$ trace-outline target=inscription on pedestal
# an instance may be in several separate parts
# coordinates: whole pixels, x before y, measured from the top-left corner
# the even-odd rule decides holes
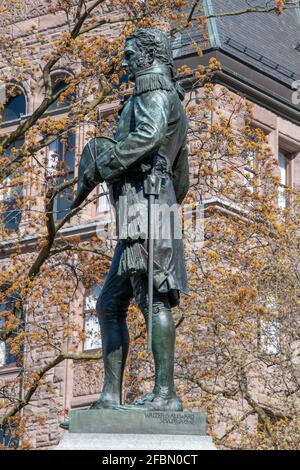
[[[195,412],[156,412],[137,410],[103,410],[89,410],[71,411],[70,416],[70,424],[69,431],[72,433],[110,433],[143,434],[158,434],[181,435],[206,435],[206,417],[205,413]]]
[[[172,425],[187,424],[194,425],[195,423],[195,418],[194,414],[190,413],[191,414],[185,413],[181,413],[175,412],[177,413],[150,412],[145,412],[145,418],[156,420],[157,420],[162,424],[168,424]]]

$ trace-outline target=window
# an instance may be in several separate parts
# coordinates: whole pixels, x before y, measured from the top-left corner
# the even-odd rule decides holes
[[[16,363],[18,358],[15,355],[11,354],[9,345],[4,341],[0,341],[0,367],[1,367]],[[4,326],[6,321],[6,317],[4,313],[14,308],[14,301],[12,300],[8,300],[7,302],[0,304],[0,328]]]
[[[13,186],[11,183],[11,178],[7,178],[3,181],[0,193],[0,199],[2,208],[1,213],[1,217],[3,225],[5,229],[10,231],[17,230],[19,226],[21,219],[22,214],[19,205],[20,198],[22,197],[22,185]]]
[[[0,367],[11,365],[16,363],[18,358],[10,353],[8,345],[3,341],[0,341]],[[1,326],[1,321],[0,324]]]
[[[99,197],[98,202],[98,212],[102,213],[105,212],[110,212],[110,206],[109,199],[109,195],[107,194],[107,195]],[[106,183],[104,182],[98,186],[98,194],[101,195],[102,193],[108,193],[108,187]]]
[[[18,438],[13,436],[13,432],[12,431],[9,427],[8,425],[4,426],[0,426],[0,445],[1,445],[5,448],[15,449],[18,448],[19,443],[19,439]]]
[[[263,352],[269,355],[277,355],[280,351],[280,323],[277,317],[278,309],[278,305],[275,298],[272,296],[270,296],[266,304],[265,303],[268,313],[269,318],[264,318],[260,320],[259,340],[260,348]]]
[[[1,213],[0,215],[3,226],[4,229],[8,231],[16,231],[19,227],[21,221],[22,215],[22,211],[20,205],[22,199],[23,191],[23,184],[14,184],[14,179],[19,175],[15,174],[10,177],[6,178],[2,183],[0,189],[0,193]],[[8,157],[9,157],[13,148],[20,148],[24,143],[24,139],[19,139],[21,140],[15,142],[8,150]]]
[[[102,348],[102,346],[99,323],[98,318],[96,312],[96,303],[102,288],[96,283],[94,286],[85,298],[84,311],[84,325],[85,339],[83,347],[84,351]]]
[[[75,148],[76,142],[74,133],[70,131],[67,135],[67,137],[60,137],[50,144],[48,154],[48,168],[50,176],[57,177],[57,184],[62,184],[64,181],[73,179],[74,175],[75,159]],[[56,196],[54,206],[55,219],[60,220],[65,216],[72,202],[73,196],[73,192],[72,188],[68,188]]]
[[[19,119],[24,115],[26,114],[26,100],[24,94],[20,91],[22,90],[17,89],[15,95],[10,97],[9,98],[4,108],[2,115],[2,122],[7,122]]]
[[[49,145],[48,152],[48,173],[49,177],[55,178],[54,184],[60,185],[65,181],[70,180],[74,178],[76,139],[74,132],[69,131],[66,136],[61,136]],[[73,198],[73,188],[67,188],[56,196],[54,203],[54,219],[58,221],[64,218],[70,208]],[[50,105],[48,110],[53,112],[61,110],[66,113],[76,95],[75,92],[66,96],[61,100],[59,98]],[[53,90],[55,94],[66,87],[67,83],[67,77],[60,76],[52,78],[54,85]]]
[[[287,204],[286,191],[286,187],[288,184],[288,164],[289,160],[287,156],[284,152],[280,150],[278,155],[279,171],[280,184],[278,192],[278,206],[281,210],[282,209],[286,208]]]
[[[2,228],[7,231],[14,231],[18,230],[21,220],[22,215],[21,206],[20,208],[23,192],[23,185],[15,182],[20,175],[20,170],[16,170],[16,172],[0,183],[0,220]],[[2,122],[8,122],[17,120],[26,114],[26,101],[24,93],[19,88],[10,86],[6,103],[2,112]],[[24,138],[21,138],[10,146],[2,156],[8,159],[14,159],[14,149],[17,149],[23,146],[24,142]],[[14,123],[13,132],[19,123]]]
[[[0,367],[4,366],[6,362],[5,359],[6,356],[5,343],[4,341],[0,341]]]
[[[71,104],[73,99],[73,98],[77,97],[75,93],[74,93],[66,95],[63,100],[59,98],[56,100],[49,106],[48,111],[51,111],[62,108],[70,107]],[[56,83],[53,88],[53,93],[54,95],[65,88],[67,84],[66,79],[61,78],[56,80]]]
[[[262,320],[260,324],[260,340],[261,348],[266,354],[271,355],[277,355],[280,351],[280,337],[279,335],[280,331],[279,324],[278,320]]]
[[[250,150],[247,154],[247,159],[245,163],[243,171],[244,175],[244,184],[247,189],[252,193],[253,193],[254,188],[252,182],[252,181],[255,176],[255,171],[254,167],[255,163],[255,159],[254,152]]]

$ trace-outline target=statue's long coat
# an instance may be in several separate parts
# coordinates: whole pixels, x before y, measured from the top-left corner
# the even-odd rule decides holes
[[[128,239],[120,242],[124,244],[124,251],[120,261],[119,273],[128,274],[132,271],[135,258],[126,254],[126,246],[132,247],[131,240],[139,238],[140,243],[147,231],[147,219],[148,197],[145,193],[144,182],[154,163],[156,173],[162,176],[162,186],[157,202],[170,208],[176,207],[175,221],[169,217],[163,217],[156,221],[156,229],[160,223],[161,234],[172,232],[170,237],[162,238],[156,238],[154,244],[154,287],[161,292],[180,291],[188,294],[188,289],[182,238],[174,233],[176,224],[177,212],[176,204],[181,204],[188,190],[189,180],[188,158],[186,145],[187,123],[187,118],[177,91],[173,86],[171,90],[158,89],[131,95],[125,104],[121,112],[119,124],[115,137],[117,143],[115,147],[96,160],[98,170],[102,177],[109,185],[111,201],[116,209],[116,215],[118,220],[123,200],[127,201],[127,206],[124,223],[119,229],[119,237]],[[139,214],[132,213],[133,204],[139,207]],[[147,248],[147,240],[141,243],[145,253]],[[121,199],[124,195],[128,199]],[[124,238],[124,229],[126,233]]]

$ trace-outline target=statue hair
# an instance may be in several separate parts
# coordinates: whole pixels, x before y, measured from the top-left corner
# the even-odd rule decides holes
[[[137,28],[127,39],[126,41],[135,40],[139,48],[144,52],[143,63],[144,67],[150,66],[154,59],[156,59],[161,63],[169,67],[172,82],[181,100],[184,98],[184,91],[176,78],[176,72],[173,60],[171,44],[166,34],[161,30],[154,28]]]
[[[139,28],[134,31],[131,36],[127,38],[127,41],[132,39],[136,40],[140,48],[145,51],[146,54],[151,56],[153,59],[156,58],[162,63],[171,67],[173,67],[173,62],[172,51],[170,42],[168,38],[164,32],[160,30],[152,28]]]

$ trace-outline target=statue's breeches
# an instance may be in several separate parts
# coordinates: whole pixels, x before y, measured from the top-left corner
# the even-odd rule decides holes
[[[119,241],[117,245],[115,251],[111,266],[99,298],[97,304],[97,311],[101,324],[104,321],[110,321],[114,318],[119,321],[124,320],[131,300],[134,297],[146,320],[147,319],[148,299],[148,285],[147,276],[139,274],[135,274],[130,277],[123,277],[118,274],[118,269],[121,255],[124,248],[124,242]],[[161,293],[154,290],[154,314],[160,309],[170,309],[169,297],[168,293]]]

